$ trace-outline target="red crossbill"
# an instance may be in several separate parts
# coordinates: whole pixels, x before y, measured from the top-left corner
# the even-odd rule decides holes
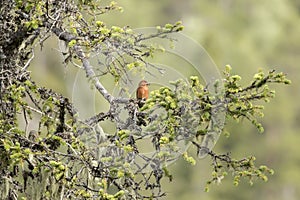
[[[147,100],[149,96],[149,90],[148,85],[150,85],[147,81],[143,80],[139,83],[136,93],[136,97],[139,101],[139,107],[142,107],[144,103],[145,102],[141,102]]]

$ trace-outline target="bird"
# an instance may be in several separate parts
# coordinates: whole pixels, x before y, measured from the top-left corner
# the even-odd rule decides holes
[[[145,80],[143,80],[139,82],[138,87],[136,91],[136,97],[138,101],[139,99],[138,105],[140,109],[144,104],[145,103],[144,101],[148,99],[149,95],[149,90],[148,85],[151,85]]]

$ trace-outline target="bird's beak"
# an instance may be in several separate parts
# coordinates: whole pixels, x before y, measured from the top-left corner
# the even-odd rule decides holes
[[[151,84],[149,83],[145,84],[148,86]]]

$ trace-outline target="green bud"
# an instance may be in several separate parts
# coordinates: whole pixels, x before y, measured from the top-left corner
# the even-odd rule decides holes
[[[99,27],[103,26],[104,24],[104,22],[100,21],[96,21],[96,26]]]
[[[165,28],[168,29],[172,29],[173,27],[173,25],[168,23],[168,24],[165,25]]]
[[[164,136],[160,138],[159,143],[161,144],[165,144],[169,143],[169,138]]]
[[[239,182],[238,181],[234,181],[233,184],[234,186],[238,186],[239,184]]]
[[[68,44],[69,47],[71,47],[75,46],[77,42],[76,41],[74,38],[73,40],[71,40]]]
[[[205,192],[209,192],[209,187],[207,185],[204,190]]]
[[[225,66],[225,70],[227,73],[231,73],[230,72],[232,69],[233,68],[229,65],[227,65]]]
[[[240,81],[241,79],[242,78],[238,75],[234,75],[230,77],[234,80],[232,81]]]

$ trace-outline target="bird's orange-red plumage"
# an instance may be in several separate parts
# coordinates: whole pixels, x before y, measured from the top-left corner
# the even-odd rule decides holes
[[[149,89],[148,87],[149,83],[147,81],[143,80],[141,81],[140,82],[136,91],[136,98],[139,100],[138,105],[141,109],[145,103],[145,100],[147,100],[149,96]]]
[[[148,87],[149,83],[147,81],[143,80],[139,83],[136,93],[136,98],[139,99],[144,99],[144,100],[148,99],[149,95],[149,89]]]

